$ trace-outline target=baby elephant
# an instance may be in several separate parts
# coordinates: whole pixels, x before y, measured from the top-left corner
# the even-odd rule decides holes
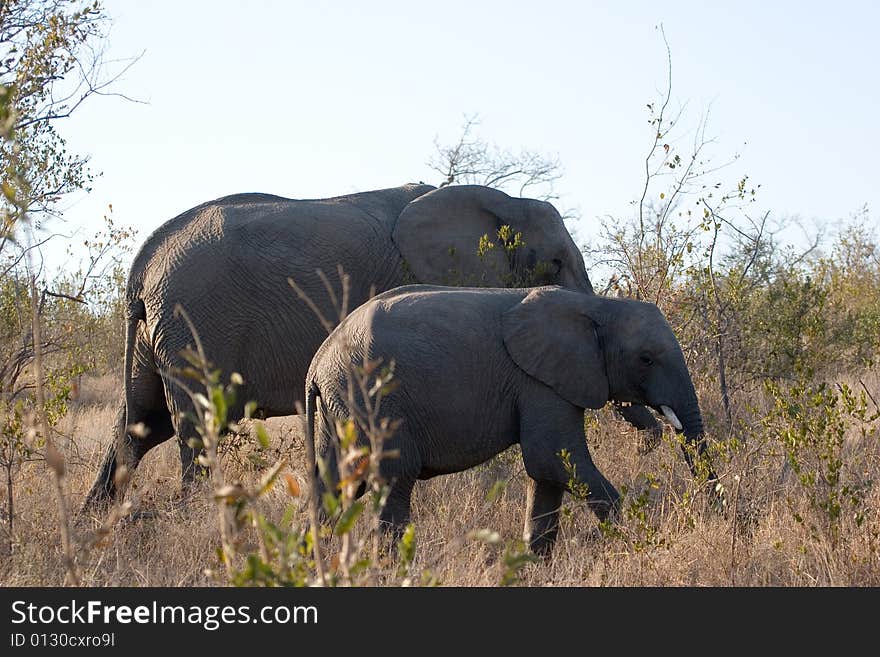
[[[381,461],[380,470],[391,489],[381,519],[399,530],[409,520],[411,493],[416,480],[461,471],[486,461],[518,442],[529,481],[525,537],[535,553],[548,554],[557,536],[560,502],[574,475],[578,488],[588,487],[588,506],[603,520],[617,508],[620,494],[593,464],[584,436],[584,408],[600,409],[610,400],[646,405],[663,414],[690,441],[702,442],[703,425],[695,391],[678,342],[659,310],[653,304],[588,295],[555,286],[526,289],[459,288],[416,285],[396,288],[371,299],[348,316],[325,341],[314,357],[306,379],[307,454],[314,454],[314,433],[318,439],[317,451],[332,481],[337,469],[333,439],[335,420],[347,420],[348,373],[367,359],[393,363],[396,386],[382,400],[380,416],[403,420],[384,447],[398,453]],[[318,480],[312,500],[320,499],[324,483]],[[560,455],[566,449],[571,467],[566,468]]]

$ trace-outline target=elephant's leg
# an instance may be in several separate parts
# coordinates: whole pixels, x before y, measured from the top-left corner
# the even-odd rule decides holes
[[[83,510],[114,501],[123,491],[117,488],[117,474],[119,465],[125,465],[130,475],[148,451],[172,437],[174,430],[170,414],[165,404],[162,382],[156,373],[141,365],[141,361],[136,361],[129,398],[130,408],[123,401],[118,408],[113,427],[113,435],[96,479],[84,503]]]
[[[558,530],[558,517],[565,487],[555,482],[539,481],[529,478],[527,486],[527,502],[524,535],[524,539],[534,553],[543,556],[549,555],[557,536]]]
[[[192,485],[196,480],[205,478],[208,474],[207,469],[198,462],[198,458],[202,450],[191,446],[188,438],[178,437],[178,443],[181,462],[181,480],[184,486]]]
[[[101,465],[97,476],[83,504],[83,511],[114,500],[117,495],[116,475],[117,467],[117,446],[125,432],[126,420],[126,411],[125,404],[123,401],[118,408],[114,422],[112,438]]]
[[[167,395],[168,406],[171,410],[171,416],[177,438],[181,464],[181,477],[184,487],[192,484],[199,478],[204,478],[208,470],[196,460],[201,453],[201,448],[192,446],[192,443],[199,441],[200,437],[192,418],[196,416],[192,401],[187,392],[172,382],[168,382]]]
[[[520,415],[520,442],[524,464],[528,474],[534,481],[549,482],[567,489],[575,494],[582,493],[585,486],[587,495],[587,504],[600,520],[606,520],[618,508],[620,496],[614,487],[595,466],[588,449],[583,428],[583,410],[563,400],[549,386],[537,385],[526,391],[518,408]]]
[[[524,449],[524,458],[528,474],[538,481],[549,482],[568,490],[574,495],[580,496],[586,493],[586,501],[588,506],[602,522],[608,519],[618,510],[620,497],[619,493],[598,469],[593,462],[584,438],[582,436],[579,443],[570,443],[540,457],[541,461],[537,466],[533,463],[530,470],[530,461],[533,457],[527,458]],[[561,455],[562,450],[566,451],[570,467],[567,468]],[[558,440],[555,436],[547,440],[551,445]]]
[[[181,480],[184,487],[191,486],[198,480],[204,480],[208,475],[208,469],[199,463],[198,458],[202,452],[202,447],[193,447],[193,442],[199,439],[199,435],[194,425],[188,418],[181,417],[177,422],[177,432],[178,445],[181,463]]]
[[[190,443],[194,436],[192,431],[187,430],[185,434],[178,436],[178,444],[181,463],[181,480],[184,485],[191,485],[197,479],[197,475],[205,475],[207,472],[205,468],[198,463],[198,457],[201,453],[201,449],[192,446]],[[192,426],[188,423],[182,423],[181,426],[188,429]]]
[[[398,476],[391,485],[386,503],[380,515],[380,520],[391,533],[395,540],[399,539],[410,520],[411,506],[411,497],[416,478],[407,476]]]
[[[155,412],[142,417],[134,416],[133,422],[127,426],[138,425],[136,435],[126,429],[126,411],[123,405],[118,412],[114,430],[114,437],[106,453],[98,475],[83,505],[83,510],[115,501],[125,490],[117,485],[117,474],[120,466],[125,466],[129,476],[135,470],[146,453],[151,449],[171,438],[175,432],[167,412]]]
[[[339,478],[337,448],[333,418],[328,416],[328,411],[322,399],[319,396],[316,400],[317,406],[315,413],[313,430],[315,464],[307,464],[315,483],[315,495],[317,499],[318,513],[318,522],[323,525],[331,521],[324,504],[324,496],[326,492],[331,491],[335,494],[338,490]],[[309,485],[309,496],[313,494]]]
[[[581,448],[572,452],[571,459],[574,477],[569,477],[568,486],[573,493],[578,493],[582,484],[587,486],[587,504],[601,521],[609,520],[617,512],[620,501],[620,495],[613,485],[607,480],[594,464],[584,441]]]

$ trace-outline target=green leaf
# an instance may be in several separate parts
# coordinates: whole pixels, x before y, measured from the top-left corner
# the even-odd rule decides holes
[[[501,581],[501,586],[509,586],[515,584],[519,581],[519,573],[522,568],[528,564],[536,562],[539,559],[533,554],[522,550],[513,550],[506,553],[504,557],[504,562],[507,567]]]
[[[281,471],[286,465],[286,459],[282,458],[265,474],[261,481],[257,495],[260,496],[266,493],[271,488]]]
[[[398,544],[398,552],[403,566],[412,563],[415,556],[416,547],[415,534],[415,525],[409,522]]]
[[[353,576],[367,571],[371,565],[371,560],[367,558],[364,558],[357,561],[349,567],[349,573]]]
[[[340,443],[343,450],[347,450],[355,442],[357,434],[354,420],[350,419],[344,423],[337,421],[336,426],[337,434],[340,440]]]
[[[15,190],[11,185],[6,182],[2,182],[2,191],[7,200],[14,205],[16,202],[16,194]]]
[[[341,515],[334,529],[334,534],[341,536],[349,532],[360,515],[363,511],[365,507],[364,502],[356,501],[347,509]]]
[[[267,432],[264,425],[260,422],[256,422],[254,426],[255,430],[256,438],[260,448],[264,450],[269,448],[270,444],[270,440]]]
[[[293,520],[297,511],[296,507],[292,504],[286,506],[286,508],[281,520],[281,525],[285,527],[290,527]]]
[[[499,498],[503,493],[507,486],[506,482],[502,480],[497,480],[492,486],[489,490],[486,495],[486,499],[488,502],[492,502]]]
[[[227,416],[227,404],[225,396],[222,389],[219,387],[212,387],[210,391],[211,399],[215,409],[216,415],[221,426],[224,424]]]
[[[323,507],[328,516],[333,517],[339,508],[339,500],[332,492],[325,492],[322,497]]]

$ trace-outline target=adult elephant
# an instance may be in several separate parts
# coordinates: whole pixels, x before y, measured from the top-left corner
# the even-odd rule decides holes
[[[337,314],[315,270],[333,273],[339,264],[350,277],[349,309],[366,302],[372,291],[381,292],[408,283],[492,286],[555,284],[593,294],[581,255],[552,204],[513,196],[483,186],[449,186],[438,189],[421,183],[318,200],[294,200],[266,194],[236,194],[200,205],[165,223],[148,237],[132,264],[126,291],[127,319],[123,403],[118,413],[113,438],[85,506],[116,497],[116,472],[120,462],[133,470],[148,450],[177,435],[184,480],[193,479],[195,451],[188,442],[198,435],[190,421],[191,398],[174,380],[174,371],[187,365],[180,353],[194,340],[188,327],[174,310],[179,304],[190,317],[210,361],[225,374],[240,373],[245,381],[238,393],[239,407],[230,409],[230,416],[243,414],[243,402],[253,399],[263,417],[294,414],[296,401],[302,398],[306,369],[327,332],[314,313],[290,288],[287,278],[292,278],[328,318]],[[658,431],[657,422],[646,409],[626,410],[632,423]]]

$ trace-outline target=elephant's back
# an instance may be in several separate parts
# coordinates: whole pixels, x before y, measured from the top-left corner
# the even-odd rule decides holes
[[[370,314],[370,323],[378,326],[382,332],[393,331],[394,327],[423,328],[430,332],[449,330],[456,334],[470,330],[478,331],[481,335],[486,326],[500,324],[500,316],[506,310],[521,301],[531,290],[526,288],[491,288],[424,285],[408,285],[392,289],[373,298],[363,311]]]
[[[131,273],[132,280],[142,277],[144,287],[150,287],[150,273],[163,278],[190,267],[201,269],[200,258],[206,257],[214,259],[214,271],[221,271],[225,265],[249,268],[258,263],[275,264],[273,260],[281,255],[289,264],[329,247],[332,235],[343,236],[338,233],[341,228],[350,229],[352,220],[357,221],[361,213],[349,204],[339,200],[319,201],[294,200],[263,194],[238,194],[200,205],[166,222],[146,239],[133,262]],[[254,252],[262,255],[255,262],[247,260]],[[201,271],[203,276],[209,272]]]
[[[501,317],[505,311],[520,302],[530,290],[524,289],[459,288],[425,285],[411,285],[395,288],[372,298],[352,312],[321,345],[311,365],[308,379],[334,386],[340,373],[346,372],[349,363],[361,364],[366,359],[379,359],[410,371],[414,376],[444,381],[467,388],[473,384],[474,371],[486,375],[489,371],[504,372],[512,365],[503,344]]]
[[[394,266],[398,268],[400,259],[390,235],[398,215],[411,200],[435,188],[427,185],[409,184],[394,188],[321,199],[292,199],[264,193],[246,193],[227,196],[201,204],[167,221],[146,238],[132,264],[129,279],[130,296],[139,298],[141,290],[161,289],[168,278],[179,272],[186,276],[197,275],[199,279],[232,267],[240,273],[249,274],[254,269],[281,269],[284,274],[314,273],[316,266],[334,271],[338,263],[349,269],[362,258],[370,257],[381,266],[389,256],[394,256]],[[209,259],[214,266],[206,267],[202,259]],[[366,287],[379,281],[366,281]]]
[[[416,436],[423,477],[457,471],[482,461],[498,452],[498,436],[516,440],[515,407],[521,375],[504,348],[500,316],[524,297],[527,289],[450,288],[421,285],[396,288],[370,300],[351,314],[324,343],[313,360],[307,381],[316,383],[326,407],[336,417],[346,417],[346,382],[350,363],[360,367],[367,359],[392,367],[396,386],[382,403],[383,415],[404,421],[399,433]],[[452,446],[453,457],[444,446]]]

